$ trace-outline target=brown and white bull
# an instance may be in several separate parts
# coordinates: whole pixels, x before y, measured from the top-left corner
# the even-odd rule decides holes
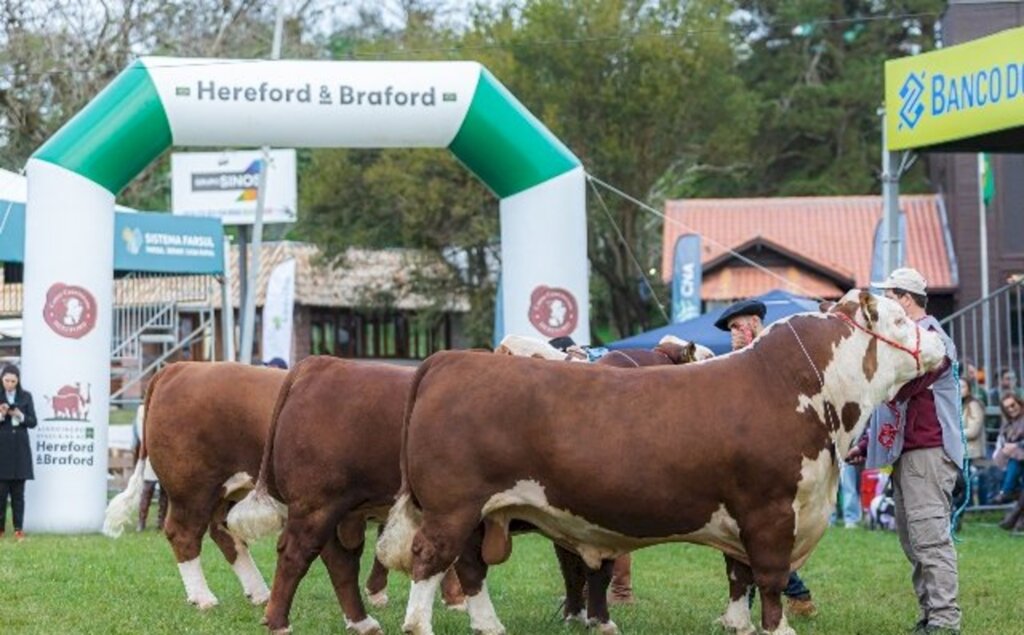
[[[226,362],[179,362],[162,369],[150,382],[146,393],[145,430],[141,458],[126,488],[108,504],[104,528],[106,534],[116,538],[132,518],[141,497],[144,459],[148,456],[162,488],[169,494],[170,509],[164,530],[174,552],[189,602],[204,610],[219,603],[205,580],[200,560],[202,540],[207,530],[240,580],[244,593],[255,605],[264,603],[270,592],[253,561],[246,544],[227,533],[224,526],[228,506],[250,490],[259,469],[271,414],[280,388],[287,375],[285,371]]]
[[[361,634],[379,633],[379,624],[366,612],[358,586],[359,559],[367,520],[384,521],[402,482],[399,461],[405,401],[416,371],[407,367],[346,361],[329,357],[309,357],[294,367],[285,381],[272,416],[256,489],[229,513],[227,523],[231,534],[250,541],[283,528],[278,544],[278,563],[264,620],[271,631],[286,631],[289,627],[289,613],[298,585],[318,554],[326,563],[349,629]],[[633,366],[687,363],[704,354],[690,343],[678,340],[661,344],[655,351],[632,351],[609,357],[608,362]],[[505,340],[496,352],[513,355],[566,357],[542,341],[529,338]],[[581,611],[584,576],[579,566],[565,568],[568,615],[576,615]],[[386,571],[375,568],[365,586],[370,601],[379,606],[385,602]],[[445,588],[445,603],[461,602],[461,592],[452,573]],[[608,617],[603,594],[592,612]],[[560,554],[560,562],[574,562],[576,554]],[[608,580],[590,582],[603,593]]]
[[[861,432],[872,410],[909,380],[937,366],[945,354],[940,338],[918,328],[895,302],[856,291],[849,294],[828,314],[801,314],[771,325],[751,346],[735,353],[690,366],[621,370],[444,352],[432,356],[419,368],[407,407],[402,456],[403,488],[378,545],[378,556],[388,567],[410,570],[413,582],[404,624],[405,633],[432,634],[432,600],[443,571],[454,563],[465,592],[473,630],[489,635],[505,633],[485,589],[487,566],[503,562],[510,550],[507,526],[511,520],[527,521],[595,567],[605,559],[652,544],[679,541],[709,545],[725,553],[731,599],[721,622],[742,633],[754,632],[746,599],[747,589],[756,584],[762,594],[762,628],[772,634],[792,634],[779,601],[790,571],[801,567],[824,532],[835,496],[838,473],[837,458]]]

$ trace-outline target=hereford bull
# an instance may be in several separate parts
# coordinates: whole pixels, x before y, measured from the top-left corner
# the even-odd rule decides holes
[[[204,610],[219,602],[207,585],[200,561],[202,539],[207,530],[237,575],[247,597],[256,605],[265,602],[270,593],[244,542],[234,539],[224,528],[228,506],[249,491],[258,472],[271,414],[280,388],[287,375],[285,371],[226,362],[220,363],[179,362],[165,367],[151,380],[146,393],[145,430],[140,460],[125,490],[109,503],[104,526],[105,533],[116,538],[130,521],[141,497],[144,460],[147,455],[171,504],[164,530],[174,552],[189,602]]]
[[[856,291],[849,294],[828,314],[801,314],[773,324],[752,345],[735,353],[694,365],[626,370],[477,356],[458,352],[439,352],[420,366],[408,400],[402,456],[403,488],[378,544],[378,556],[388,567],[410,570],[413,582],[404,623],[405,633],[432,634],[432,600],[443,571],[454,563],[465,592],[473,630],[490,635],[505,633],[485,589],[487,568],[509,556],[508,523],[514,519],[527,521],[595,567],[604,559],[661,542],[682,541],[713,546],[725,553],[731,599],[721,623],[744,633],[754,633],[746,596],[755,583],[762,595],[762,627],[770,633],[792,635],[779,602],[790,571],[802,566],[825,530],[837,487],[838,457],[862,431],[871,411],[904,383],[940,364],[945,350],[938,335],[920,330],[895,302]]]
[[[318,553],[326,563],[348,627],[361,634],[379,632],[379,625],[365,610],[357,579],[367,520],[384,521],[401,483],[399,461],[405,396],[414,379],[414,368],[353,362],[327,357],[310,357],[294,367],[284,384],[272,417],[256,489],[229,513],[227,525],[232,534],[249,541],[284,528],[278,543],[278,562],[265,615],[266,626],[275,632],[289,629],[289,612],[298,586]],[[632,351],[608,359],[638,365],[692,362],[697,354],[696,346],[677,339],[652,351]],[[583,568],[566,564],[567,615],[577,615],[582,609]],[[554,349],[534,339],[521,347],[522,339],[498,349],[504,354],[550,354]],[[365,587],[372,603],[386,603],[384,570],[375,569]],[[449,606],[462,598],[453,574],[446,584],[445,599]],[[591,613],[608,616],[603,596]],[[604,590],[608,581],[593,580],[591,588]],[[566,562],[579,557],[569,552]]]

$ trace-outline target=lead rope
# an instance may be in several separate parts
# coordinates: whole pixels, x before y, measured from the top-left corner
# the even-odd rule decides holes
[[[807,351],[800,337],[793,327],[791,322],[787,321],[786,324],[796,339],[802,351],[814,372],[822,388],[824,388],[824,381],[820,372]]]
[[[959,543],[963,540],[957,535],[957,526],[960,518],[971,500],[971,488],[970,461],[968,455],[966,437],[963,422],[963,416],[962,405],[963,399],[960,395],[960,382],[959,365],[958,361],[953,361],[952,366],[953,377],[958,393],[957,406],[958,418],[960,426],[961,441],[964,452],[962,471],[965,484],[965,495],[963,503],[956,509],[951,517],[950,526],[950,536],[955,543]]]

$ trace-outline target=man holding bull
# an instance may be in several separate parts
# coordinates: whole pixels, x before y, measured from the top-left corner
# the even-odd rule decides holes
[[[724,311],[715,324],[718,329],[730,332],[733,352],[739,350],[750,344],[764,329],[763,319],[766,313],[766,305],[758,300],[745,300],[733,304]],[[783,592],[787,599],[787,607],[790,615],[813,616],[817,611],[810,592],[796,571],[792,571],[786,588]],[[752,604],[755,590],[751,589],[749,598]]]
[[[958,596],[957,556],[950,534],[953,489],[965,457],[959,411],[959,385],[953,366],[956,355],[955,346],[934,317],[927,314],[926,280],[913,268],[900,268],[892,272],[886,281],[873,284],[904,308],[908,316],[922,327],[938,334],[946,345],[946,358],[938,368],[903,386],[892,403],[885,404],[873,414],[866,433],[848,453],[846,460],[851,463],[866,463],[869,468],[892,464],[897,527],[901,545],[912,566],[912,581],[919,602],[920,618],[913,632],[919,634],[959,633],[961,618]]]

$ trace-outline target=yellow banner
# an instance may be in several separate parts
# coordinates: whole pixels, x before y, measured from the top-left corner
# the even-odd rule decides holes
[[[1024,126],[1024,26],[959,45],[916,56],[890,60],[885,63],[885,96],[888,150],[897,150],[929,146],[1017,127]]]

